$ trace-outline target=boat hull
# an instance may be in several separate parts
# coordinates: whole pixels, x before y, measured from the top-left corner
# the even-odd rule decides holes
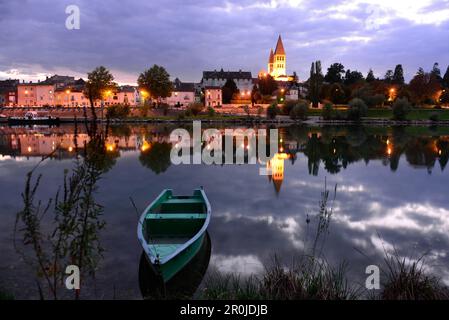
[[[151,263],[150,259],[147,259],[152,265],[154,269],[162,278],[164,282],[166,282],[173,278],[176,274],[186,266],[196,255],[199,251],[202,245],[205,238],[205,234],[203,234],[195,241],[176,256],[165,263],[161,264],[156,263]]]
[[[8,124],[13,125],[33,125],[37,124],[50,125],[56,125],[60,123],[60,119],[58,118],[52,118],[48,117],[50,118],[36,119],[14,118],[8,118]]]
[[[211,209],[207,197],[202,189],[195,190],[192,196],[177,196],[173,194],[171,189],[166,189],[147,207],[141,216],[138,226],[137,233],[138,238],[143,248],[149,263],[162,278],[164,282],[168,281],[187,265],[198,252],[202,246],[210,219]]]

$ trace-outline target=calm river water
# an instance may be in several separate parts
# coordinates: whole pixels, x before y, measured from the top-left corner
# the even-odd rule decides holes
[[[396,250],[399,255],[413,259],[425,254],[429,272],[439,276],[449,285],[449,204],[448,189],[449,129],[416,127],[317,127],[295,126],[280,128],[281,149],[270,176],[259,174],[260,165],[171,165],[169,135],[174,128],[163,125],[143,126],[113,126],[104,146],[110,155],[106,171],[98,183],[95,200],[105,208],[101,220],[105,223],[96,236],[102,248],[102,256],[95,265],[95,277],[84,281],[80,297],[92,299],[141,299],[139,268],[142,250],[136,236],[138,216],[130,200],[131,196],[140,211],[165,188],[172,188],[176,194],[190,194],[195,187],[204,186],[212,206],[212,219],[209,228],[211,254],[205,263],[207,270],[246,275],[263,271],[263,267],[275,254],[288,263],[294,257],[301,254],[306,243],[309,226],[306,221],[318,213],[320,197],[326,183],[331,193],[337,184],[337,192],[327,237],[323,248],[326,257],[332,265],[347,261],[351,282],[364,283],[365,269],[370,264],[383,264],[384,251]],[[25,187],[26,174],[56,148],[52,157],[41,162],[36,172],[42,176],[36,197],[46,203],[63,184],[64,170],[74,168],[74,126],[53,128],[12,128],[0,126],[0,289],[20,299],[39,299],[39,282],[46,298],[49,293],[30,244],[24,243],[24,232],[20,228],[14,233],[17,214],[24,206],[21,195]],[[50,211],[41,220],[42,236],[46,237],[56,225]],[[88,138],[84,130],[76,130],[78,144],[83,144]]]

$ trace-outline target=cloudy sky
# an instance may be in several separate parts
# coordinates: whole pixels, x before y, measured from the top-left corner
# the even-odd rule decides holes
[[[153,64],[164,65],[171,76],[187,81],[200,81],[203,70],[223,69],[252,71],[253,75],[265,68],[270,48],[275,46],[278,34],[282,35],[287,53],[287,72],[297,71],[301,80],[307,79],[311,61],[321,60],[325,70],[331,62],[342,62],[346,68],[359,70],[365,73],[372,67],[378,77],[399,63],[403,63],[408,80],[420,66],[429,70],[438,61],[444,73],[449,63],[449,0],[355,0],[351,1],[339,0],[312,1],[308,0],[195,0],[128,0],[0,0],[0,79],[13,78],[36,80],[55,73],[82,76],[98,65],[104,65],[112,70],[119,83],[135,83],[139,73]],[[68,30],[65,26],[68,15],[64,12],[69,5],[77,5],[81,13],[79,30]]]

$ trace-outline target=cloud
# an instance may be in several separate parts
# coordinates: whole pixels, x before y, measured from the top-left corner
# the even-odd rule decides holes
[[[156,1],[133,0],[129,1],[107,0],[92,1],[84,0],[60,1],[52,0],[20,0],[0,3],[0,29],[8,31],[0,34],[0,42],[9,44],[0,48],[0,79],[12,76],[32,80],[54,73],[82,76],[95,67],[104,64],[112,70],[119,82],[134,83],[139,73],[153,64],[164,65],[171,75],[185,80],[200,81],[204,69],[246,69],[256,73],[266,66],[269,49],[274,47],[278,34],[282,34],[287,52],[287,68],[290,73],[296,71],[302,80],[307,79],[311,61],[322,60],[324,69],[333,62],[340,61],[348,68],[362,70],[365,74],[371,66],[379,77],[398,63],[404,64],[408,78],[420,67],[430,68],[436,60],[445,65],[449,59],[449,45],[443,39],[449,39],[449,2],[445,0],[425,0],[420,2],[359,0],[349,1],[274,0],[242,1],[229,0],[207,1],[186,1],[178,0]],[[78,5],[81,12],[81,30],[67,30],[65,26],[65,7],[70,4]]]

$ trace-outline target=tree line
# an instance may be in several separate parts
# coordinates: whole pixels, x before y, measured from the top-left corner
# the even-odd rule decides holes
[[[401,64],[396,65],[394,69],[388,70],[382,78],[376,78],[372,69],[370,69],[365,77],[360,71],[347,69],[340,63],[333,63],[327,70],[326,74],[323,74],[320,60],[312,63],[309,79],[304,83],[308,89],[308,97],[314,106],[317,106],[319,102],[330,102],[334,104],[346,104],[354,98],[358,98],[362,100],[370,107],[384,106],[384,104],[391,104],[397,99],[406,99],[416,106],[429,105],[449,104],[449,65],[443,77],[438,63],[435,63],[430,71],[426,71],[422,68],[419,69],[409,83],[406,83],[404,76],[404,70]]]

